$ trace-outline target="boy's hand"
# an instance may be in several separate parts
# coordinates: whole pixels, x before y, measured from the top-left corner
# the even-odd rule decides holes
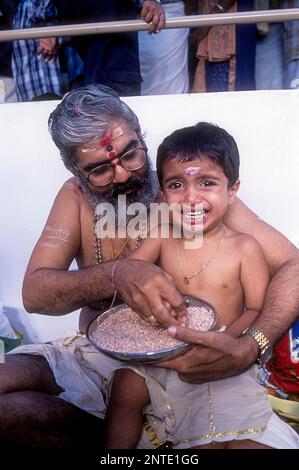
[[[162,28],[164,27],[165,23],[165,14],[164,10],[161,5],[157,1],[153,0],[145,0],[143,3],[141,13],[142,18],[148,23],[150,24],[149,31],[148,29],[149,34],[155,34],[159,33]]]

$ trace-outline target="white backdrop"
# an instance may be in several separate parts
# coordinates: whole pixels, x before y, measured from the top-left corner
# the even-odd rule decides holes
[[[282,232],[299,247],[299,224],[297,219],[299,203],[299,134],[299,90],[284,91],[237,92],[229,93],[154,96],[126,98],[127,102],[139,116],[153,162],[158,144],[165,136],[176,128],[193,124],[201,120],[212,122],[224,127],[235,137],[241,154],[241,182],[240,197],[263,218]],[[14,325],[24,331],[28,340],[39,341],[52,339],[66,329],[75,328],[78,312],[56,318],[24,313],[21,296],[22,279],[29,257],[42,229],[55,196],[63,181],[70,176],[59,159],[58,153],[48,134],[47,127],[48,115],[58,102],[36,102],[0,105],[0,182],[0,298]]]

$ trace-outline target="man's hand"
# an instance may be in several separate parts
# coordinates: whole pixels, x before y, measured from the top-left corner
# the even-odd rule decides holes
[[[45,62],[55,63],[58,54],[58,50],[57,39],[56,37],[52,38],[43,38],[39,40],[38,53]]]
[[[181,380],[186,382],[195,383],[203,383],[209,381],[221,379],[242,373],[252,365],[256,359],[257,355],[257,343],[247,335],[237,339],[233,338],[226,334],[212,331],[208,332],[200,332],[177,326],[169,328],[169,334],[177,339],[193,345],[193,347],[180,357],[167,361],[163,361],[155,366],[172,369],[177,371]]]
[[[150,24],[149,30],[149,34],[158,33],[164,27],[165,23],[165,13],[162,7],[157,1],[153,0],[145,0],[142,5],[141,15],[145,22]]]
[[[178,292],[172,279],[169,275],[153,264],[146,261],[136,260],[120,260],[114,270],[112,282],[123,300],[126,303],[144,319],[154,316],[159,323],[166,328],[171,325],[178,325],[185,324],[187,314],[185,305],[181,296]]]

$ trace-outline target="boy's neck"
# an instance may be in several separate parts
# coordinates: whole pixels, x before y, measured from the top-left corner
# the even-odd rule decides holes
[[[203,243],[209,240],[219,236],[219,234],[223,232],[225,226],[222,220],[216,225],[206,230],[203,230],[203,234],[202,235],[203,239]],[[181,239],[184,241],[192,241],[191,237],[184,236],[183,232]],[[194,235],[194,239],[200,237],[202,233],[198,232],[197,233],[197,237],[195,233]]]

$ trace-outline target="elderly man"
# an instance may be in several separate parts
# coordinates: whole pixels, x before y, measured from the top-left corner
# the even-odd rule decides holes
[[[50,132],[64,162],[74,176],[63,185],[56,198],[43,232],[35,247],[25,275],[23,291],[24,305],[29,312],[59,315],[81,308],[80,331],[84,333],[86,326],[115,291],[145,319],[154,315],[164,327],[172,326],[177,337],[196,344],[187,354],[161,365],[177,370],[182,380],[200,382],[231,376],[247,369],[259,355],[262,360],[268,347],[282,335],[296,319],[298,308],[298,286],[299,258],[297,250],[282,235],[260,220],[240,201],[233,204],[225,223],[232,228],[255,236],[262,246],[272,274],[263,310],[250,334],[234,340],[224,333],[195,333],[179,326],[175,315],[184,311],[184,304],[170,277],[153,264],[137,260],[126,260],[126,255],[140,243],[140,238],[103,238],[97,229],[99,216],[96,210],[98,202],[111,202],[115,207],[118,195],[126,195],[127,204],[138,201],[147,207],[158,195],[138,120],[132,110],[109,88],[98,85],[90,85],[69,93],[51,114],[49,121]],[[16,349],[0,367],[0,439],[16,446],[63,447],[96,443],[99,449],[105,406],[103,388],[113,365],[104,361],[103,356],[93,348],[82,334],[75,337],[59,339],[52,344],[28,345]],[[78,270],[68,271],[73,258],[77,260]]]

